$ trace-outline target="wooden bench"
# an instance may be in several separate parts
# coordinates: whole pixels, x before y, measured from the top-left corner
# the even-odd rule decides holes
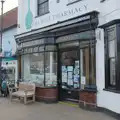
[[[11,91],[10,95],[10,99],[12,102],[13,97],[16,97],[20,99],[20,100],[23,99],[24,100],[24,104],[30,103],[31,102],[35,102],[35,84],[34,83],[30,83],[23,82],[19,83],[19,86],[17,90],[15,91],[17,92],[11,92],[14,90],[9,90]]]

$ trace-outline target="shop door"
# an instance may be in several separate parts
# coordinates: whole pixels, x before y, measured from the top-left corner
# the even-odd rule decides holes
[[[60,82],[61,80],[60,85],[60,100],[63,100],[74,101],[78,102],[79,98],[80,81],[79,68],[80,68],[79,65],[79,50],[70,50],[72,51],[68,50],[70,51],[64,51],[60,52],[60,75],[61,73],[60,78],[61,78]]]

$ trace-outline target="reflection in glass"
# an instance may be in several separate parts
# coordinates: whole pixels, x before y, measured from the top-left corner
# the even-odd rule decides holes
[[[115,77],[116,73],[115,75],[116,72],[115,67],[115,58],[111,58],[113,59],[110,59],[110,85],[113,85],[113,87],[116,83]]]
[[[87,47],[85,48],[80,50],[80,58],[81,64],[80,62],[81,71],[80,69],[81,73],[81,78],[85,78],[85,84],[88,85],[95,85],[96,84],[95,75],[95,50],[96,49]]]
[[[46,52],[45,55],[45,76],[46,74],[45,79],[45,85],[48,86],[56,86],[57,84],[57,53],[55,52]]]
[[[29,81],[39,84],[40,86],[44,86],[44,54],[42,53],[34,53],[36,54],[24,55],[23,60],[24,58],[24,69],[23,67],[24,71],[24,75],[23,78],[24,76],[24,81]]]

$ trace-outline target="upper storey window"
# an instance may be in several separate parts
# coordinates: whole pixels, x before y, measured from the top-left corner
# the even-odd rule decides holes
[[[38,16],[44,15],[45,14],[49,12],[49,0],[38,0]]]

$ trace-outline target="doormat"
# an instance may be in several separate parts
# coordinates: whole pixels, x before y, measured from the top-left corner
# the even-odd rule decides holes
[[[70,106],[79,108],[79,105],[76,103],[66,101],[62,102],[64,101],[61,102],[60,100],[59,104],[69,105]]]

